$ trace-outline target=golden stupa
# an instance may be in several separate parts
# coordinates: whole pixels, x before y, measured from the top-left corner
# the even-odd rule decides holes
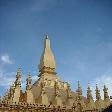
[[[0,112],[98,112],[104,109],[110,105],[110,100],[106,86],[104,84],[104,90],[103,88],[104,94],[104,99],[101,99],[100,92],[97,85],[96,86],[96,101],[94,101],[92,95],[89,83],[88,85],[87,92],[87,97],[82,96],[82,90],[79,80],[78,83],[78,87],[76,91],[77,92],[73,92],[70,87],[70,84],[59,79],[56,72],[56,64],[55,59],[50,46],[50,41],[48,37],[48,35],[45,36],[44,45],[44,50],[41,57],[39,67],[39,76],[38,74],[39,79],[33,84],[32,85],[32,81],[30,73],[28,73],[28,76],[26,80],[26,88],[25,92],[22,91],[21,86],[21,71],[19,68],[16,75],[16,79],[12,86],[10,88],[5,94],[4,96],[0,98]]]

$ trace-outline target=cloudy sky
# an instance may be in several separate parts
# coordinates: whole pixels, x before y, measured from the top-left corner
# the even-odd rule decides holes
[[[43,48],[43,44],[44,34],[48,32],[51,42],[51,46],[54,53],[57,65],[57,69],[56,70],[60,78],[65,81],[69,81],[73,90],[76,90],[77,86],[77,81],[80,81],[84,92],[83,93],[85,96],[86,92],[87,83],[90,82],[91,87],[94,91],[96,82],[98,84],[100,89],[102,89],[105,83],[109,89],[111,96],[112,94],[112,1],[110,0],[26,0],[0,0],[0,94],[2,95],[4,92],[15,79],[16,72],[19,66],[21,68],[22,74],[22,78],[23,88],[25,85],[25,79],[29,70],[31,73],[34,81],[38,79],[37,74],[38,76],[38,66],[40,58]]]

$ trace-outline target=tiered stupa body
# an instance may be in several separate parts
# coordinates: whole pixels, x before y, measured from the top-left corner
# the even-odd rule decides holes
[[[44,83],[44,90],[45,94],[44,95],[48,101],[45,102],[50,102],[47,104],[52,104],[62,106],[64,103],[65,105],[68,98],[68,94],[67,90],[71,89],[70,88],[69,86],[68,88],[68,83],[66,82],[61,81],[57,75],[55,71],[56,69],[56,64],[55,59],[50,46],[50,41],[48,37],[48,35],[46,35],[46,37],[44,41],[44,50],[42,54],[39,66],[39,70],[40,74],[39,75],[39,79],[33,84],[32,89],[31,87],[34,96],[35,102],[38,102],[38,100],[42,94],[43,89],[41,85],[41,83]],[[72,103],[74,99],[75,101],[76,96],[74,92],[72,92],[71,91]],[[57,100],[59,101],[56,101]]]

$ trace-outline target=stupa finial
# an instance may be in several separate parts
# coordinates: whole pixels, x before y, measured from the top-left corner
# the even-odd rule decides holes
[[[44,50],[42,54],[39,66],[39,71],[41,72],[45,71],[43,72],[47,71],[48,73],[48,71],[53,73],[54,71],[55,73],[56,66],[54,56],[51,49],[50,45],[50,41],[48,37],[48,34],[45,35],[44,46]],[[48,70],[48,68],[49,68],[49,69]]]
[[[46,33],[45,36],[46,39],[50,38],[48,37],[48,33]]]

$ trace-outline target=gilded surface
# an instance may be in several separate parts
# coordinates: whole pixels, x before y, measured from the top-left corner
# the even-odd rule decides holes
[[[50,41],[48,37],[48,35],[47,34],[45,39],[44,46],[44,50],[40,60],[39,69],[40,75],[39,73],[39,78],[33,85],[30,73],[28,73],[28,76],[26,80],[26,88],[25,92],[22,91],[21,86],[21,71],[19,68],[16,75],[16,79],[12,86],[10,88],[5,94],[4,96],[0,98],[0,112],[98,112],[104,109],[111,104],[110,99],[108,93],[108,89],[105,85],[103,90],[104,92],[104,99],[105,100],[101,99],[100,92],[97,85],[96,86],[96,101],[93,100],[92,93],[90,92],[92,92],[89,85],[88,84],[87,93],[87,97],[82,96],[82,89],[80,84],[78,80],[78,87],[76,92],[73,92],[70,87],[70,84],[66,82],[60,80],[55,71],[56,67],[54,56],[51,49],[50,45]]]

